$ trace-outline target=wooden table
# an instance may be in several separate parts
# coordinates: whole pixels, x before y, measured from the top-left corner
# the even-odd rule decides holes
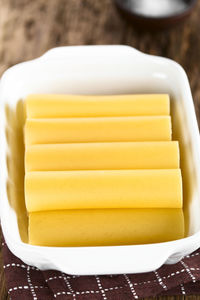
[[[181,64],[185,69],[189,77],[195,104],[196,112],[200,123],[200,14],[200,3],[198,3],[193,13],[183,26],[177,27],[169,31],[154,33],[139,33],[118,14],[111,0],[33,0],[0,0],[0,74],[9,67],[19,62],[37,57],[52,47],[64,45],[123,44],[133,46],[140,50],[151,54],[165,56],[173,59]],[[0,271],[0,299],[3,300],[7,299],[7,294],[4,282],[3,270],[1,266]],[[185,297],[192,300],[200,299],[200,296],[192,297]],[[164,297],[167,299],[180,299],[184,297]]]

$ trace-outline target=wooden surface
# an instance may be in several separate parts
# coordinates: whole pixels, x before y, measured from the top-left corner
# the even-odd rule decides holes
[[[119,16],[111,0],[33,0],[0,0],[0,75],[9,67],[19,62],[39,56],[52,47],[63,45],[122,44],[130,45],[135,47],[142,51],[152,54],[164,56],[174,59],[184,67],[189,77],[195,104],[196,111],[199,122],[200,120],[200,17],[200,3],[198,3],[192,15],[184,24],[169,31],[154,33],[140,33],[135,30],[133,26],[129,24]],[[7,299],[7,293],[5,288],[2,265],[0,271],[0,299],[3,300]],[[165,297],[161,299],[175,300],[183,299],[184,297]],[[200,296],[193,297],[191,296],[186,300],[200,300]]]

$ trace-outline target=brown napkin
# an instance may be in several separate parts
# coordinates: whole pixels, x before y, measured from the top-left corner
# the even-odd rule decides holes
[[[2,243],[3,254],[3,260],[8,292],[12,300],[50,300],[55,299],[64,300],[127,300],[160,295],[191,295],[200,294],[200,249],[183,259],[178,263],[174,265],[165,265],[154,272],[139,274],[131,274],[103,276],[74,276],[62,273],[54,270],[42,271],[34,267],[25,264],[10,252],[5,242]]]

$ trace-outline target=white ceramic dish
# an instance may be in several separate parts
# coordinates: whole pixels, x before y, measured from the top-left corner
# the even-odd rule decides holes
[[[177,262],[185,255],[189,254],[200,246],[200,142],[198,128],[189,84],[184,70],[176,63],[168,59],[147,55],[127,46],[82,46],[78,47],[63,47],[50,50],[40,58],[14,66],[5,72],[2,78],[0,92],[1,115],[0,158],[1,171],[0,175],[1,225],[8,246],[12,252],[26,263],[42,269],[56,269],[67,273],[80,275],[87,274],[108,274],[145,272],[154,270],[165,263],[170,264]],[[5,107],[15,108],[19,100],[30,93],[107,94],[134,93],[169,93],[171,98],[174,138],[180,140],[181,150],[181,165],[183,169],[184,193],[184,207],[187,224],[187,237],[183,239],[165,243],[142,245],[106,247],[98,247],[63,248],[31,246],[21,241],[15,212],[9,203],[7,195],[6,182],[9,176],[6,163],[6,144],[5,127],[10,127],[6,122]]]

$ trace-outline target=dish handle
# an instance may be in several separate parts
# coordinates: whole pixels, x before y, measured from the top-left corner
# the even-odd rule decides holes
[[[92,46],[66,46],[53,48],[49,50],[43,55],[39,59],[45,60],[54,59],[58,60],[62,59],[70,60],[70,61],[74,59],[81,59],[88,58],[98,60],[96,59],[117,56],[121,58],[124,57],[131,57],[133,58],[139,55],[140,56],[147,55],[132,47],[123,45],[94,45]]]

